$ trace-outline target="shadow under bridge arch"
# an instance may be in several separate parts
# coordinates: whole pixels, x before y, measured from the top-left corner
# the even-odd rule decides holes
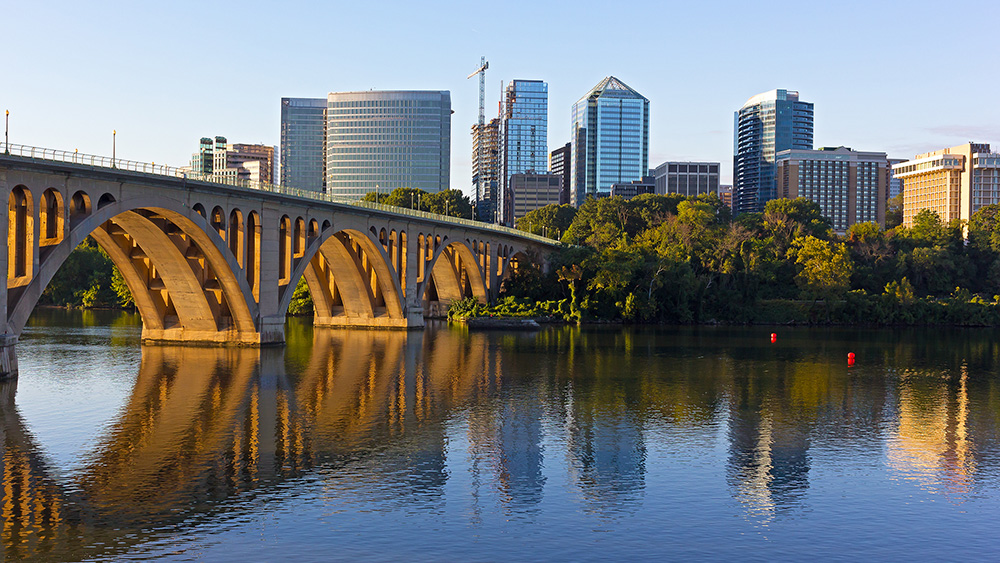
[[[16,334],[20,333],[45,288],[73,250],[89,235],[104,250],[121,273],[143,321],[143,342],[173,342],[257,345],[261,342],[254,320],[257,315],[257,307],[247,282],[229,248],[204,217],[177,201],[153,196],[108,203],[77,221],[63,241],[46,252],[39,264],[38,274],[20,291],[8,293],[8,325]]]
[[[489,299],[484,268],[471,248],[461,241],[449,241],[446,237],[436,248],[424,271],[431,273],[418,282],[417,293],[423,301],[423,309],[427,317],[446,317],[448,309],[452,302],[468,298],[475,298],[481,303],[487,303]]]
[[[408,318],[403,283],[385,247],[362,229],[329,227],[310,243],[292,273],[291,280],[281,297],[279,311],[287,311],[299,278],[304,278],[313,300],[314,310],[314,326],[333,327],[354,326],[396,328],[406,328],[423,325]]]

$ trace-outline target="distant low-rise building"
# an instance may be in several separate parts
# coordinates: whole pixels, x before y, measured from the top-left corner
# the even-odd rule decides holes
[[[664,163],[656,167],[653,174],[655,178],[656,193],[662,195],[673,193],[689,196],[719,192],[719,182],[720,162],[696,162],[674,161]]]
[[[239,144],[229,145],[225,136],[217,136],[213,138],[204,137],[199,140],[199,152],[192,154],[190,170],[195,173],[210,175],[220,179],[249,181],[267,183],[273,183],[274,157],[274,147],[263,145]]]
[[[732,209],[733,203],[733,185],[720,185],[718,194],[724,205]]]
[[[987,205],[1000,203],[1000,154],[992,152],[988,143],[969,143],[918,155],[893,167],[894,176],[903,180],[903,226],[912,226],[914,216],[922,210],[927,209],[937,212],[941,219],[946,222],[956,219],[968,220],[976,211]]]
[[[274,160],[275,152],[274,147],[260,144],[249,144],[233,143],[226,154],[227,167],[241,169],[245,171],[240,174],[241,178],[256,182],[269,183],[274,183]]]
[[[903,182],[901,178],[897,177],[894,170],[895,166],[907,161],[907,159],[902,159],[890,158],[888,160],[890,168],[889,193],[888,196],[891,199],[901,194],[903,187]]]
[[[884,224],[889,177],[888,160],[885,153],[855,151],[845,147],[827,147],[816,150],[805,150],[797,149],[781,151],[776,154],[776,197],[781,198],[792,198],[803,197],[819,204],[822,214],[831,220],[835,231],[844,233],[852,224],[869,221]]]
[[[508,195],[510,199],[508,207],[512,212],[512,216],[508,218],[510,224],[514,223],[529,212],[547,205],[560,203],[560,193],[562,185],[562,176],[554,174],[519,173],[510,176]]]
[[[651,194],[656,193],[656,188],[655,179],[650,176],[645,176],[640,179],[625,183],[618,183],[612,184],[610,192],[611,197],[619,196],[628,199],[635,197],[642,194]]]

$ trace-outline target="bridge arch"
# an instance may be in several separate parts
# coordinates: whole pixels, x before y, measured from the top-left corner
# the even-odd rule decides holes
[[[230,343],[256,344],[257,335],[255,321],[257,311],[246,281],[236,274],[240,269],[225,243],[199,214],[175,200],[152,195],[107,204],[73,225],[62,241],[51,248],[39,262],[37,274],[32,276],[22,291],[8,292],[8,330],[19,335],[44,289],[72,251],[88,236],[93,236],[122,274],[143,320],[143,340],[148,341],[212,341]]]
[[[300,278],[305,279],[314,303],[314,323],[318,326],[406,326],[405,296],[397,269],[377,236],[358,222],[345,221],[326,229],[310,240],[291,274],[290,279],[280,298],[279,309],[283,314],[287,312],[295,288]]]
[[[484,270],[480,266],[475,254],[467,242],[438,237],[434,239],[437,246],[425,267],[425,272],[429,272],[418,286],[417,293],[427,303],[433,296],[431,292],[436,293],[437,300],[442,308],[446,308],[451,302],[472,296],[484,304],[489,298]],[[429,311],[434,316],[440,316],[444,311]]]
[[[64,208],[62,194],[56,188],[48,188],[43,193],[40,202],[40,246],[48,246],[62,242],[64,227]]]

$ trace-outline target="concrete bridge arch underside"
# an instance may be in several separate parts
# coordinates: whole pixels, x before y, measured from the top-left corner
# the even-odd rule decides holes
[[[423,326],[425,317],[442,316],[452,301],[472,296],[484,303],[496,297],[503,279],[527,256],[543,260],[553,246],[495,230],[436,219],[231,186],[110,169],[6,159],[0,159],[0,191],[8,199],[8,211],[0,228],[7,230],[7,252],[0,252],[0,267],[8,271],[6,294],[1,302],[5,346],[13,346],[44,290],[74,248],[90,236],[104,249],[124,278],[143,320],[143,341],[253,346],[284,342],[284,318],[299,279],[304,278],[314,300],[316,326],[410,328]]]

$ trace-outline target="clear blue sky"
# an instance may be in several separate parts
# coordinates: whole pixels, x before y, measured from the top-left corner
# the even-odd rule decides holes
[[[650,166],[672,159],[721,160],[726,183],[731,177],[733,113],[752,95],[775,88],[799,90],[803,99],[815,103],[815,146],[844,145],[901,157],[973,140],[1000,146],[1000,60],[997,41],[1000,4],[988,2],[960,6],[928,2],[570,2],[283,2],[48,2],[8,0],[0,13],[4,65],[0,69],[0,109],[11,110],[11,142],[110,155],[112,129],[117,129],[118,157],[184,166],[202,136],[224,135],[232,142],[278,144],[280,96],[323,97],[327,92],[372,89],[449,89],[453,102],[451,186],[469,192],[471,149],[470,127],[477,118],[478,82],[466,79],[484,54],[491,63],[487,76],[487,114],[495,113],[501,84],[515,78],[546,80],[549,86],[549,151],[569,141],[570,106],[606,75],[615,75],[651,100]]]

